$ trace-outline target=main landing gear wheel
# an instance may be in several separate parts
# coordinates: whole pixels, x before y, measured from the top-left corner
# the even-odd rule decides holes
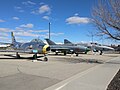
[[[87,54],[87,51],[84,53]]]
[[[37,54],[34,54],[33,56],[33,60],[34,58],[36,61],[37,57]]]
[[[20,57],[21,56],[17,53],[19,52],[16,52],[16,58],[19,59]]]
[[[65,51],[64,53],[65,57],[67,53]]]
[[[104,54],[103,53],[101,49],[100,51],[100,55]]]
[[[56,52],[55,55],[58,55],[58,52]]]
[[[40,58],[42,58],[41,61],[48,61],[48,57],[47,59],[46,55],[45,55]],[[37,57],[38,59],[37,54],[34,54],[33,57],[33,61],[36,60],[38,60]]]
[[[48,61],[48,58],[46,57],[44,57],[44,61]]]
[[[78,56],[78,54],[75,55]]]

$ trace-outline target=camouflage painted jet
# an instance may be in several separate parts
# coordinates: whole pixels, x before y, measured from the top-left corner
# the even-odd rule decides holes
[[[103,53],[103,51],[113,51],[115,49],[113,48],[99,44],[95,43],[84,43],[74,44],[68,40],[66,39],[64,39],[64,44],[73,45],[81,45],[89,48],[94,52],[99,52],[100,50],[100,55],[104,54]]]
[[[71,53],[71,54],[75,53],[77,57],[79,55],[77,54],[84,53],[88,53],[86,52],[90,51],[90,49],[86,47],[82,46],[78,46],[68,45],[64,45],[66,44],[59,45],[48,39],[46,39],[47,42],[50,46],[51,51],[55,52],[57,54],[61,52],[64,53],[65,56],[67,53]]]
[[[46,45],[42,40],[38,39],[34,39],[30,42],[24,43],[17,42],[13,34],[13,32],[11,32],[12,41],[11,46],[12,50],[0,50],[0,52],[16,52],[16,58],[20,58],[20,57],[19,53],[23,53],[34,54],[33,57],[35,59],[37,59],[37,54],[44,54],[44,59],[46,62],[48,60],[46,56],[45,55],[47,52],[47,51],[51,50],[50,49],[49,45]]]

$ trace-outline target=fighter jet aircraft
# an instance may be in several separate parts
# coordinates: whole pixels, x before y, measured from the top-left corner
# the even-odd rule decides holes
[[[64,45],[59,45],[55,43],[49,39],[46,39],[47,42],[50,46],[51,51],[55,52],[56,54],[56,55],[61,52],[64,53],[65,56],[67,53],[71,53],[71,54],[75,53],[76,55],[77,56],[79,55],[77,54],[84,53],[82,52],[87,53],[89,50],[90,52],[90,49],[86,47],[82,46],[78,46],[68,45],[62,44]]]
[[[81,45],[89,48],[94,52],[100,52],[100,55],[104,54],[103,53],[103,51],[113,51],[115,49],[113,48],[99,44],[95,43],[84,43],[74,44],[69,41],[70,40],[64,39],[64,44],[73,45]]]
[[[50,50],[50,49],[49,45],[46,45],[42,40],[38,39],[34,39],[30,42],[24,43],[17,42],[13,34],[13,32],[11,32],[12,41],[11,46],[12,50],[0,50],[0,52],[16,52],[16,58],[20,58],[20,57],[19,53],[23,53],[34,54],[33,57],[35,59],[37,59],[37,54],[44,54],[44,60],[47,61],[48,60],[45,54],[48,53],[46,52]]]

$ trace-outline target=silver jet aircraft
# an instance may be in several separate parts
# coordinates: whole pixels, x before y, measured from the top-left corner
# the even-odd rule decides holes
[[[82,52],[87,53],[89,50],[90,52],[90,49],[84,46],[78,46],[68,45],[64,45],[66,44],[59,45],[55,43],[49,39],[46,39],[47,42],[50,46],[51,51],[55,52],[57,54],[60,52],[64,53],[65,56],[67,53],[71,53],[71,54],[75,53],[76,55],[77,56],[79,55],[77,54],[84,53]]]
[[[44,54],[44,60],[47,61],[48,60],[45,54],[48,53],[46,52],[50,50],[50,49],[49,45],[46,45],[42,40],[38,39],[34,39],[30,42],[24,43],[17,42],[13,34],[13,32],[11,32],[12,41],[11,46],[12,50],[0,50],[0,52],[16,52],[16,58],[20,58],[20,57],[19,53],[23,53],[34,54],[33,57],[33,59],[37,59],[37,54]]]
[[[103,53],[103,51],[113,51],[114,49],[114,48],[106,46],[100,44],[94,43],[84,43],[74,44],[69,41],[70,40],[64,39],[64,44],[73,45],[81,45],[89,48],[94,52],[100,52],[100,55],[104,54]]]

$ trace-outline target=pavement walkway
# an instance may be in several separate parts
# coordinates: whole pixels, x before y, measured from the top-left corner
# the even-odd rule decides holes
[[[108,85],[114,77],[120,68],[120,57],[119,57],[109,60],[103,64],[98,65],[80,73],[72,77],[60,82],[61,83],[58,83],[50,87],[49,87],[46,89],[44,90],[106,90]]]

